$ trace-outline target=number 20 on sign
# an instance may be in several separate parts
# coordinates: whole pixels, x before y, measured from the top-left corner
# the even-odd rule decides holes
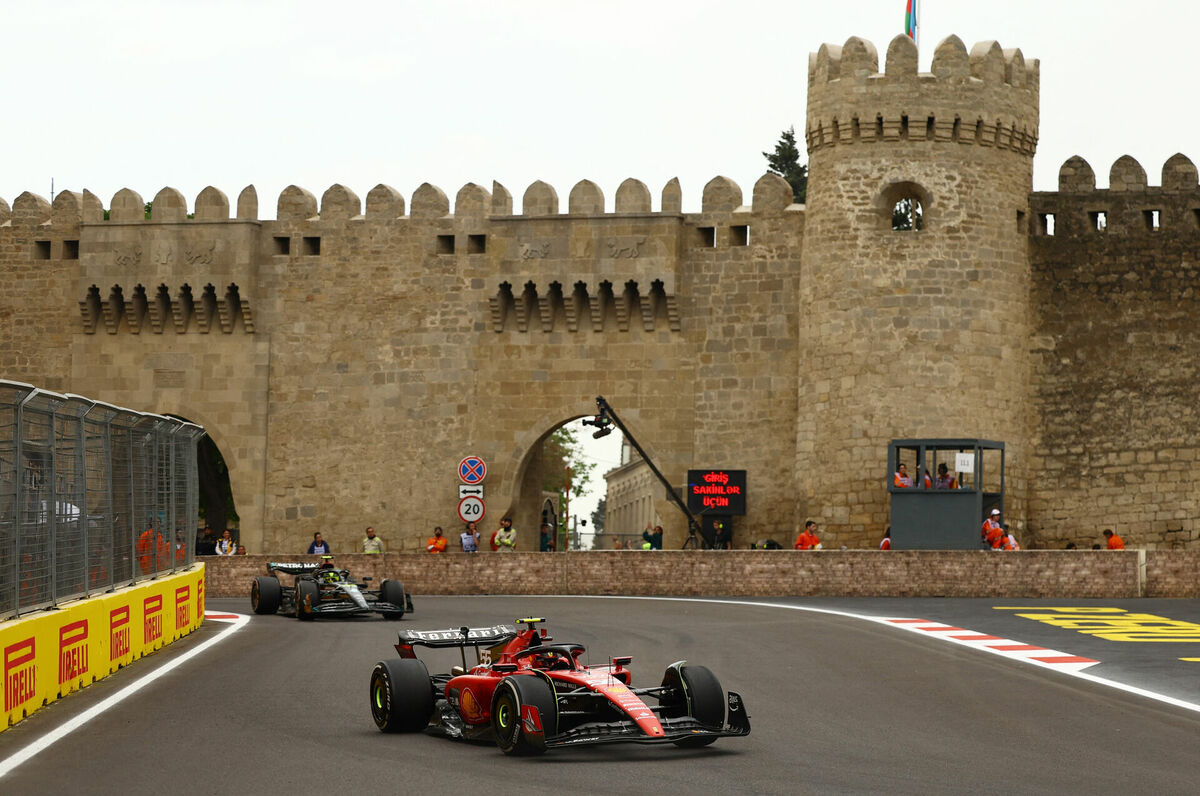
[[[460,500],[458,506],[458,516],[464,523],[482,520],[485,513],[485,506],[483,500],[477,496],[469,495]]]

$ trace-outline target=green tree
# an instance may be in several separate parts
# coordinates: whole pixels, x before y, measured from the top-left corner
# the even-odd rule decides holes
[[[782,177],[792,186],[795,203],[804,203],[806,199],[808,168],[800,163],[800,155],[793,126],[783,131],[773,153],[763,152],[763,156],[767,159],[769,171]]]
[[[892,211],[892,230],[919,231],[923,228],[923,213],[919,201],[911,198],[903,198],[897,202]]]
[[[606,497],[602,497],[598,502],[596,509],[591,513],[591,520],[596,538],[598,538],[604,533],[605,523]]]

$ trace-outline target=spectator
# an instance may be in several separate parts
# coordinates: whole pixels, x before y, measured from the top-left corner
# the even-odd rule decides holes
[[[231,556],[236,554],[236,543],[233,539],[229,529],[224,529],[221,539],[217,542],[216,547],[215,554],[221,556]]]
[[[169,561],[169,549],[162,535],[151,527],[141,534],[136,546],[139,564],[143,574],[148,574],[166,569]]]
[[[1100,550],[1102,549],[1100,544],[1098,543],[1094,543],[1091,548],[1093,550]]]
[[[948,471],[948,466],[944,463],[939,463],[937,471],[937,477],[935,483],[935,488],[940,489],[958,489],[957,480]]]
[[[821,544],[818,537],[817,532],[818,527],[816,521],[807,520],[803,531],[798,536],[794,545],[794,549],[801,550],[812,550],[821,549]]]
[[[313,533],[313,540],[308,547],[307,552],[311,555],[326,555],[332,553],[331,547],[323,538],[320,532]]]
[[[722,521],[716,521],[713,526],[714,530],[714,540],[713,549],[730,549],[731,539],[731,530],[726,522]]]
[[[475,521],[471,521],[466,524],[464,532],[460,536],[463,552],[468,553],[473,553],[477,552],[480,539],[480,535]]]
[[[175,537],[175,543],[174,547],[175,555],[175,565],[179,566],[184,564],[186,560],[186,544],[182,530],[177,530]]]
[[[663,530],[661,526],[651,526],[647,524],[646,528],[643,532],[642,536],[644,541],[650,543],[650,549],[658,550],[662,549]]]
[[[988,518],[984,522],[981,528],[981,540],[984,546],[995,550],[1000,549],[1003,542],[1004,530],[1000,523],[1000,518],[1001,512],[997,509],[993,509]]]
[[[1123,550],[1125,546],[1122,538],[1110,529],[1105,529],[1103,534],[1107,541],[1107,550]]]
[[[215,555],[217,539],[212,528],[206,523],[201,537],[196,544],[196,555]]]
[[[435,526],[434,531],[434,535],[428,538],[427,543],[427,552],[435,554],[445,553],[447,541],[444,537],[442,528],[439,526]]]
[[[555,543],[550,524],[545,522],[540,525],[539,548],[540,552],[551,552],[555,550]]]
[[[236,555],[240,555],[243,556],[248,554],[244,545],[238,544]]]
[[[382,554],[385,550],[384,545],[381,538],[377,537],[374,527],[367,527],[365,531],[365,536],[361,543],[361,552],[368,554]]]
[[[890,525],[885,530],[883,537],[878,548],[881,550],[887,551],[892,549],[892,546],[890,536]]]
[[[1002,535],[1001,544],[1001,548],[1005,550],[1019,550],[1020,547],[1016,540],[1014,535],[1006,528],[1005,528]]]
[[[1074,542],[1070,542],[1066,545],[1065,549],[1070,550],[1074,550],[1078,548]]]
[[[905,464],[901,463],[894,474],[893,483],[895,487],[909,488],[913,486],[912,479],[908,476]]]
[[[751,545],[751,549],[783,549],[783,547],[780,543],[773,539],[763,539],[754,544]]]
[[[613,540],[613,549],[618,550],[623,549],[621,539],[615,537]]]
[[[497,545],[499,552],[515,552],[516,532],[512,527],[512,521],[510,517],[505,517],[501,520],[501,524],[494,535],[494,543]]]

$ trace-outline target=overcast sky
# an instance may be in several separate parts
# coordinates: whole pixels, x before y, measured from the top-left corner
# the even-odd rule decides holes
[[[149,201],[166,184],[182,190],[189,203],[210,183],[232,200],[247,183],[257,186],[262,218],[273,218],[278,192],[293,182],[320,196],[329,185],[342,182],[363,198],[380,181],[410,196],[426,180],[453,197],[466,182],[505,184],[518,203],[528,184],[543,179],[556,188],[563,206],[574,183],[589,178],[603,189],[609,210],[620,181],[633,176],[649,185],[657,210],[662,186],[674,176],[682,182],[685,210],[698,210],[703,185],[717,174],[735,179],[747,200],[781,131],[794,125],[803,140],[808,55],[825,42],[840,44],[853,34],[871,40],[882,57],[891,38],[903,30],[905,0],[781,1],[539,0],[343,2],[224,0],[152,2],[8,2],[0,31],[5,70],[0,148],[0,196],[10,203],[26,189],[50,198],[50,188],[94,191],[107,206],[116,190],[131,187]],[[1041,61],[1041,122],[1034,188],[1054,191],[1059,165],[1075,153],[1090,161],[1103,188],[1114,159],[1128,153],[1143,163],[1151,184],[1159,184],[1162,163],[1176,151],[1200,161],[1200,105],[1197,101],[1195,43],[1200,31],[1200,3],[1192,0],[1008,0],[1004,2],[922,0],[920,68],[927,72],[937,43],[953,32],[968,46],[989,38]],[[600,474],[618,458],[615,433],[606,448],[589,444]],[[586,518],[599,493],[578,506]]]
[[[891,37],[902,31],[905,0],[690,2],[629,1],[349,2],[87,2],[7,3],[0,40],[5,66],[0,195],[10,203],[25,189],[49,197],[52,176],[57,189],[92,189],[107,205],[115,191],[128,186],[150,200],[164,184],[179,188],[191,202],[210,183],[234,199],[243,186],[257,185],[262,217],[272,218],[278,193],[293,182],[319,195],[332,183],[343,182],[362,197],[378,182],[390,183],[408,199],[427,180],[453,196],[464,183],[503,183],[519,203],[526,186],[539,178],[555,186],[564,205],[572,184],[587,177],[600,185],[610,210],[618,183],[631,176],[648,183],[657,209],[662,186],[674,176],[683,184],[685,209],[696,210],[703,185],[718,173],[738,181],[747,199],[781,130],[804,127],[807,56],[824,42],[841,43],[852,34],[872,40],[882,56]],[[1052,191],[1061,162],[1077,153],[1091,162],[1103,187],[1112,161],[1126,152],[1139,159],[1156,185],[1165,159],[1178,151],[1200,160],[1200,103],[1196,102],[1195,40],[1200,31],[1200,3],[1189,0],[1010,0],[1006,2],[922,1],[920,66],[928,71],[934,47],[952,32],[968,45],[991,38],[1041,61],[1041,125],[1034,187]]]

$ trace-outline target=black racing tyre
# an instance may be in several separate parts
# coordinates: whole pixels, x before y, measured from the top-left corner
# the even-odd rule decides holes
[[[671,687],[676,695],[670,702],[663,705],[663,716],[669,718],[684,716],[691,716],[704,725],[716,729],[723,728],[725,717],[725,696],[722,687],[714,674],[705,666],[684,664],[670,667],[665,672],[662,685]],[[682,739],[674,742],[678,746],[688,748],[702,747],[712,743],[717,739],[713,736]]]
[[[296,587],[296,617],[302,621],[312,621],[315,616],[311,609],[319,603],[319,587],[315,582],[307,580],[300,580]],[[309,605],[305,606],[306,598]]]
[[[384,618],[390,620],[398,620],[403,618],[405,611],[405,594],[403,586],[401,582],[396,580],[385,580],[381,583],[380,590],[380,599],[384,602],[391,603],[399,608],[399,612],[388,612],[383,614]]]
[[[273,614],[277,612],[282,600],[281,585],[276,577],[257,576],[252,585],[250,598],[253,611],[257,614]]]
[[[554,690],[548,679],[535,675],[518,675],[505,678],[496,688],[492,704],[492,727],[498,747],[507,755],[523,756],[540,755],[546,751],[546,739],[558,733],[558,706]],[[532,716],[522,716],[525,707],[536,707],[537,721],[540,725],[540,733]]]
[[[389,733],[404,732],[418,732],[428,725],[435,703],[433,687],[425,664],[418,659],[395,658],[378,662],[372,672],[370,682],[370,701],[372,716],[380,731]]]

